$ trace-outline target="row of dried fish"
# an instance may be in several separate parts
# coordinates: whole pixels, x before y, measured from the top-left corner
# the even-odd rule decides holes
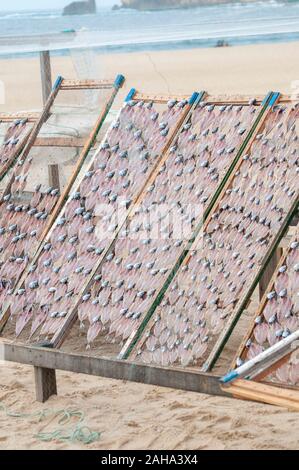
[[[295,239],[290,244],[286,258],[282,265],[278,269],[272,290],[267,293],[266,301],[260,313],[254,320],[254,325],[251,333],[246,339],[245,347],[240,357],[236,361],[237,365],[241,365],[245,361],[254,357],[258,354],[287,336],[291,333],[299,329],[299,239]],[[271,378],[283,383],[295,385],[299,383],[299,361],[295,359],[297,354],[294,354],[289,361],[276,371]]]
[[[73,300],[105,249],[111,242],[115,230],[125,216],[128,208],[142,187],[169,139],[169,135],[180,118],[185,114],[187,102],[170,102],[159,116],[152,103],[146,104],[134,101],[125,105],[116,121],[109,130],[106,140],[101,146],[95,157],[92,165],[85,174],[79,188],[66,204],[63,214],[56,223],[50,237],[44,245],[42,254],[39,259],[37,265],[33,266],[25,284],[25,290],[21,289],[15,299],[11,310],[17,317],[17,334],[19,334],[33,315],[32,333],[46,320],[40,334],[52,334],[59,329],[72,305]]]
[[[142,336],[136,354],[139,359],[146,362],[166,365],[176,363],[202,365],[213,345],[225,326],[228,320],[235,312],[255,278],[265,255],[298,195],[298,138],[296,127],[298,116],[298,107],[284,106],[276,106],[267,117],[263,131],[253,142],[250,153],[244,156],[242,162],[229,187],[219,202],[204,230],[197,238],[187,262],[182,265]],[[295,325],[289,325],[291,331]]]

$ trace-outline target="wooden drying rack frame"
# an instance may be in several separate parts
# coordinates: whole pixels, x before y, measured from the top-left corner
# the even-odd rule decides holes
[[[185,369],[153,366],[128,361],[88,355],[70,354],[53,348],[52,344],[50,348],[22,344],[15,342],[9,342],[1,338],[0,343],[0,357],[6,361],[34,366],[36,395],[37,401],[44,402],[53,394],[57,394],[56,369],[73,372],[120,380],[125,380],[142,383],[226,397],[234,397],[234,393],[224,388],[219,381],[219,377],[210,373]],[[126,99],[136,99],[146,101],[154,101],[158,103],[165,103],[170,99],[178,99],[178,97],[169,96],[146,95],[131,91]],[[231,96],[229,102],[227,97],[209,97],[208,102],[218,104],[246,104],[254,97]],[[291,97],[286,95],[280,96],[280,102],[291,102]],[[166,154],[171,144],[169,141],[167,148],[163,150],[162,155]],[[2,317],[0,324],[0,332],[5,324]],[[183,125],[187,117],[186,115],[179,127]],[[259,97],[257,101],[262,103],[263,98]],[[250,141],[254,139],[255,133],[252,134]],[[280,389],[279,385],[271,388]],[[67,326],[71,327],[72,321]],[[294,387],[287,387],[288,390]],[[88,288],[88,282],[85,287]],[[94,274],[93,272],[90,281]]]
[[[51,227],[65,203],[83,165],[90,151],[94,145],[98,134],[102,126],[120,88],[123,86],[125,79],[123,75],[118,75],[114,81],[106,80],[102,81],[98,80],[67,80],[59,76],[56,81],[44,107],[37,120],[34,114],[35,123],[22,155],[23,160],[27,158],[33,146],[40,145],[38,138],[39,131],[50,115],[51,108],[60,90],[83,90],[106,89],[112,90],[110,94],[107,98],[95,123],[87,139],[80,139],[82,148],[78,159],[71,176],[58,201],[41,236],[33,258],[33,261]],[[5,304],[3,308],[3,313],[0,319],[0,332],[2,331],[9,317],[9,304]],[[67,138],[58,138],[58,146],[67,146],[65,147],[77,146],[77,142]],[[49,175],[55,186],[55,180],[59,182],[58,168],[52,168],[52,174]],[[9,192],[13,179],[13,174],[4,189],[3,196]],[[24,272],[17,281],[14,291],[17,289],[24,276]],[[48,147],[49,139],[43,139],[43,144]],[[17,115],[14,115],[5,115],[8,117]]]

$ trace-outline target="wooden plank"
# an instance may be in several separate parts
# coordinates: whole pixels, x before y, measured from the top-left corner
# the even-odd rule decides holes
[[[54,369],[51,369],[35,366],[34,367],[35,384],[36,394],[36,400],[42,403],[46,402],[50,397],[57,394],[56,373]]]
[[[25,345],[1,341],[0,345],[3,352],[4,360],[24,364],[30,365],[41,368],[61,370],[120,380],[124,380],[141,383],[190,391],[213,395],[226,396],[230,395],[220,387],[219,377],[211,374],[194,371],[173,368],[169,369],[163,367],[153,366],[102,357],[84,356],[77,354],[71,354],[56,350],[43,348],[32,347]]]
[[[60,189],[59,168],[59,166],[58,164],[54,164],[52,165],[48,165],[49,181],[49,186],[53,188],[61,190]]]
[[[41,75],[42,93],[43,105],[45,105],[51,93],[52,85],[51,61],[50,56],[50,52],[48,51],[40,51],[40,71]]]
[[[60,147],[75,148],[79,148],[84,147],[84,146],[86,139],[82,138],[72,137],[39,137],[41,138],[37,138],[34,144],[35,147]]]
[[[273,253],[260,280],[259,283],[259,291],[260,299],[262,299],[264,294],[265,293],[274,273],[275,272],[281,258],[283,251],[279,246]]]
[[[205,102],[217,105],[227,104],[238,105],[247,105],[254,100],[257,105],[260,105],[264,99],[264,95],[211,95],[207,94],[205,98]],[[134,96],[134,100],[140,100],[145,102],[149,102],[153,101],[156,103],[164,104],[173,99],[176,100],[181,100],[188,99],[188,95],[158,94],[146,94],[137,92]],[[290,95],[280,95],[279,102],[284,103],[293,101]]]
[[[60,347],[65,339],[72,326],[76,320],[76,311],[82,297],[89,287],[95,275],[102,265],[104,260],[114,243],[116,238],[126,222],[130,219],[145,195],[145,189],[150,186],[161,168],[168,157],[168,151],[183,125],[186,123],[189,118],[190,114],[201,98],[205,94],[202,92],[194,103],[187,105],[185,110],[172,132],[171,131],[166,143],[156,164],[153,168],[148,178],[133,199],[132,205],[124,216],[123,220],[119,221],[118,227],[112,235],[112,241],[104,251],[92,270],[80,292],[74,300],[73,306],[66,318],[63,326],[53,337],[50,343],[55,348]]]
[[[237,398],[243,398],[274,405],[284,407],[293,411],[299,411],[299,392],[268,385],[262,384],[256,382],[240,379],[227,387],[223,387],[224,390],[230,393]]]

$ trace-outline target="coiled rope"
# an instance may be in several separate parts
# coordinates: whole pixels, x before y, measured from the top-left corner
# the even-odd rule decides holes
[[[38,418],[39,423],[52,416],[52,420],[59,417],[58,425],[63,426],[68,425],[73,418],[77,418],[77,424],[71,427],[65,429],[61,428],[56,429],[50,432],[39,432],[32,437],[36,439],[45,442],[78,442],[82,443],[86,445],[96,442],[100,439],[101,433],[91,430],[88,426],[84,425],[85,415],[83,411],[76,409],[69,409],[53,410],[47,409],[32,413],[23,413],[12,411],[0,402],[0,408],[8,417],[17,418]]]

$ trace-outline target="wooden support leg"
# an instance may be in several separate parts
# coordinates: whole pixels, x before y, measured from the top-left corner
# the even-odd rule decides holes
[[[61,190],[60,189],[59,168],[60,167],[56,164],[52,165],[50,165],[48,166],[49,178],[49,185],[53,188]]]
[[[50,52],[48,51],[41,51],[40,54],[40,66],[41,76],[42,90],[43,104],[45,104],[51,92],[52,86],[51,65],[50,56]]]
[[[261,300],[271,280],[277,266],[282,255],[282,250],[281,248],[277,248],[273,254],[272,258],[270,259],[264,272],[263,275],[260,280],[259,285],[259,290],[260,298]]]
[[[50,369],[39,367],[34,366],[35,383],[36,393],[36,397],[37,401],[43,403],[47,401],[52,395],[57,395],[56,373],[54,369]]]

